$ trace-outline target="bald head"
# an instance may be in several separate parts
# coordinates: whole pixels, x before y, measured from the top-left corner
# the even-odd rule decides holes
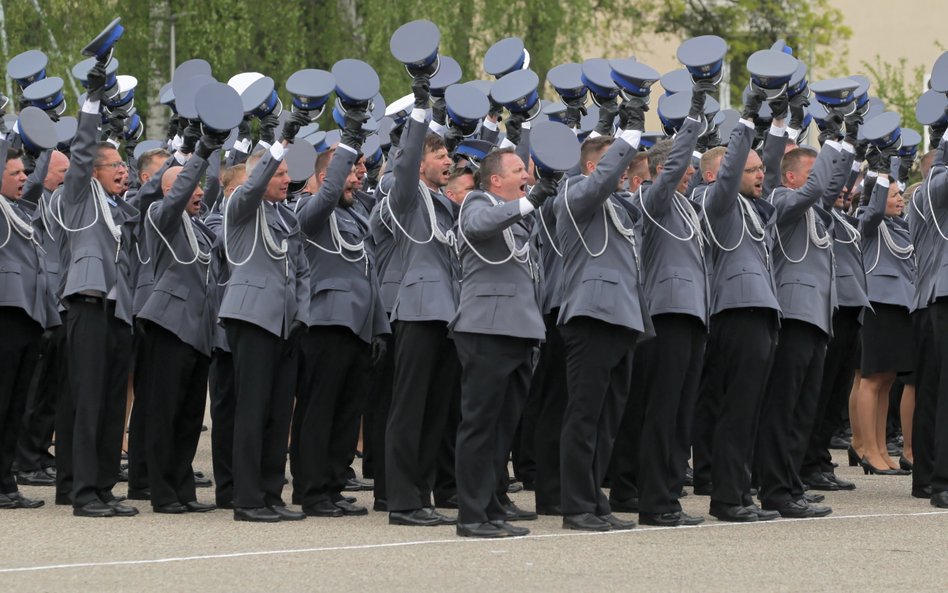
[[[167,194],[173,186],[175,181],[183,168],[179,166],[174,166],[167,169],[162,176],[161,185],[162,193]]]
[[[65,175],[70,163],[68,158],[61,152],[54,150],[51,154],[47,175],[44,181],[44,186],[48,191],[53,191],[59,187],[63,183]]]
[[[161,180],[162,192],[166,198],[168,197],[183,168],[179,166],[168,167],[162,176]],[[196,184],[192,192],[191,197],[186,206],[186,212],[191,216],[195,216],[200,212],[202,199],[204,192],[200,185]]]

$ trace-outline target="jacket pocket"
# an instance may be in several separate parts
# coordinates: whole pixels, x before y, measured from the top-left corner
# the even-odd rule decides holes
[[[620,279],[618,270],[603,268],[586,268],[581,276],[582,300],[576,304],[583,309],[596,310],[606,313],[612,313],[617,299]]]
[[[655,307],[672,307],[678,309],[690,306],[695,300],[694,289],[694,281],[692,271],[686,268],[676,268],[672,267],[667,269],[657,283],[657,289],[653,297]]]
[[[788,278],[783,279],[780,283],[780,292],[783,296],[781,305],[785,313],[817,314],[816,309],[820,307],[819,296],[817,292],[817,280],[809,274],[790,274]]]
[[[719,295],[720,300],[722,304],[743,304],[749,302],[755,297],[756,287],[763,279],[759,271],[747,265],[737,264],[728,267],[724,272]]]
[[[438,270],[431,268],[418,268],[405,274],[399,294],[398,301],[398,310],[407,315],[421,315],[427,300],[436,298],[435,285],[442,280]]]
[[[266,277],[260,276],[232,278],[227,287],[227,291],[224,298],[230,306],[236,306],[237,309],[243,311],[253,310],[258,300],[264,292],[266,285]]]
[[[516,296],[516,285],[512,283],[478,283],[473,289],[475,309],[471,312],[472,322],[479,327],[488,328],[496,328],[498,321],[498,313],[503,313],[503,309],[510,306],[510,299]]]
[[[75,269],[75,278],[79,280],[81,288],[93,288],[98,290],[109,291],[109,287],[105,277],[105,273],[103,259],[101,253],[96,249],[92,247],[84,247],[76,249],[72,265]]]

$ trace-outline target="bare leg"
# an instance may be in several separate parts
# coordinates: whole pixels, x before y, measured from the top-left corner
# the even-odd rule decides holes
[[[848,404],[849,410],[849,416],[852,434],[851,445],[856,452],[862,456],[864,448],[864,442],[862,438],[861,428],[859,424],[859,414],[858,409],[859,395],[861,387],[861,374],[859,370],[856,370],[850,395]]]
[[[876,450],[883,461],[883,465],[877,466],[881,469],[892,468],[894,463],[888,453],[887,446],[887,421],[890,398],[891,387],[894,382],[894,375],[885,374],[882,384],[879,386],[877,394],[877,412],[874,440]]]
[[[913,385],[906,385],[903,391],[900,406],[900,416],[904,441],[903,448],[903,456],[910,462],[914,462],[914,458],[912,444],[912,426],[915,408],[916,387]]]
[[[126,453],[128,452],[128,430],[130,413],[134,400],[134,375],[130,373],[128,378],[127,387],[127,399],[125,412],[123,436],[122,451]]]

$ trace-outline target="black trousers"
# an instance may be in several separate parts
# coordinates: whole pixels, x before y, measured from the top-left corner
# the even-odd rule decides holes
[[[536,479],[536,432],[543,403],[542,394],[533,389],[533,381],[531,381],[531,387],[528,393],[510,452],[514,477],[528,486],[534,486]],[[539,357],[534,374],[539,370]]]
[[[834,468],[829,446],[831,438],[842,423],[843,410],[847,407],[858,359],[859,333],[860,326],[859,317],[862,307],[839,307],[833,317],[833,335],[827,345],[820,390],[820,395],[815,414],[815,424],[809,441],[800,472],[802,476],[823,472],[834,473]]]
[[[561,505],[564,515],[591,513],[602,516],[610,513],[609,501],[600,487],[609,467],[610,457],[630,388],[633,354],[640,332],[587,317],[576,317],[560,327],[566,349],[568,397],[561,434]]]
[[[506,493],[507,458],[529,388],[535,340],[505,336],[456,332],[454,338],[462,369],[461,380],[461,422],[458,430],[456,452],[459,523],[479,523],[505,518],[503,502],[498,496],[499,482],[503,480]]]
[[[231,352],[216,348],[212,353],[208,379],[211,404],[210,412],[212,424],[211,431],[211,445],[215,490],[215,499],[218,506],[233,505],[233,461],[234,427],[236,400],[235,374]]]
[[[339,326],[313,326],[301,339],[300,346],[306,370],[300,380],[300,390],[308,394],[305,409],[298,405],[295,414],[303,416],[299,435],[301,502],[304,508],[325,501],[338,501],[345,486],[349,464],[357,445],[362,407],[368,391],[371,362],[370,346],[348,328]]]
[[[750,504],[751,471],[761,402],[769,375],[777,340],[777,316],[775,310],[760,308],[742,308],[723,311],[712,317],[707,363],[708,367],[700,397],[715,397],[716,401],[708,402],[709,409],[717,413],[711,439],[711,463],[712,501],[731,506]]]
[[[795,319],[785,319],[781,326],[771,372],[762,403],[758,436],[757,461],[761,503],[766,508],[803,498],[804,489],[799,473],[815,420],[819,402],[828,335],[815,325]]]
[[[559,310],[555,309],[544,318],[546,329],[546,340],[541,346],[539,362],[532,379],[530,388],[540,400],[540,407],[535,430],[534,445],[536,469],[535,484],[535,500],[538,507],[560,506],[561,496],[560,463],[560,440],[567,399],[566,356],[562,335],[556,324]]]
[[[654,514],[682,511],[678,500],[684,483],[686,463],[689,457],[691,425],[704,356],[706,333],[704,322],[690,315],[667,314],[653,317],[656,337],[641,344],[635,355],[634,367],[641,370],[642,384],[633,384],[630,400],[641,402],[641,411],[635,414],[643,419],[642,423],[627,433],[622,428],[616,442],[629,438],[636,440],[639,507],[641,512]],[[642,395],[635,399],[636,392]]]
[[[55,500],[57,504],[72,505],[73,475],[73,432],[75,417],[75,408],[68,369],[68,311],[62,311],[60,315],[63,325],[64,337],[63,350],[59,366],[59,382],[54,423],[55,433],[56,481],[56,489]]]
[[[114,316],[114,303],[79,296],[70,299],[67,321],[67,351],[70,389],[75,411],[73,434],[73,479],[72,500],[74,506],[79,507],[97,499],[106,502],[114,498],[111,492],[117,481],[120,464],[122,437],[124,427],[127,381],[131,359],[132,333],[129,325]]]
[[[44,329],[24,311],[16,307],[0,307],[0,353],[5,369],[0,375],[0,493],[6,494],[18,492],[12,468],[16,455],[18,438],[20,434],[29,385],[38,357],[40,339]]]
[[[456,445],[457,433],[460,422],[461,390],[460,375],[460,366],[458,366],[455,375],[453,384],[448,391],[449,400],[447,417],[442,432],[442,437],[435,463],[435,471],[432,491],[436,506],[442,506],[447,501],[457,495],[457,488],[455,472]],[[503,471],[507,477],[506,464]]]
[[[933,308],[929,306],[912,313],[914,335],[916,342],[916,397],[915,410],[912,421],[913,425],[912,435],[913,455],[912,486],[918,488],[930,485],[934,466],[935,423],[937,406],[939,401],[939,383],[942,372],[940,368],[933,317]]]
[[[932,468],[930,479],[930,483],[933,493],[948,491],[948,372],[942,371],[948,364],[948,298],[940,298],[930,306],[937,357],[935,367],[939,369],[939,376],[937,396],[934,406],[927,405],[934,408],[934,412]],[[916,408],[916,417],[921,412]]]
[[[287,442],[298,368],[297,345],[248,322],[228,319],[226,325],[227,338],[233,354],[236,398],[233,453],[234,506],[240,508],[254,508],[282,504],[282,493],[286,461]]]
[[[714,366],[717,358],[706,347],[699,386],[698,395],[693,414],[691,435],[693,480],[695,488],[710,486],[712,478],[712,448],[715,428],[722,398],[721,392],[723,388],[722,381],[726,370],[722,365]],[[707,341],[710,345],[710,336]]]
[[[647,364],[639,362],[642,352],[648,342],[638,345],[632,367],[632,376],[629,396],[626,402],[619,428],[614,445],[606,481],[610,491],[609,499],[611,504],[621,503],[632,504],[639,497],[639,453],[646,401],[645,386],[647,371]]]
[[[33,375],[23,417],[23,428],[17,445],[16,464],[18,471],[32,471],[55,466],[57,461],[50,451],[55,426],[56,404],[62,384],[61,373],[64,366],[62,360],[65,354],[65,325],[55,326],[40,342],[39,357]]]
[[[199,442],[207,397],[208,357],[182,341],[173,333],[155,323],[145,322],[147,329],[144,347],[151,362],[160,361],[160,367],[153,367],[149,373],[146,419],[146,443],[148,472],[152,506],[161,506],[176,502],[187,503],[196,500],[194,477],[192,464]]]
[[[163,373],[166,368],[164,361],[152,356],[142,332],[146,330],[149,322],[138,319],[133,344],[133,374],[132,378],[133,392],[132,408],[129,416],[128,437],[128,462],[129,488],[142,490],[149,487],[147,431],[148,399],[152,390],[149,372]],[[164,397],[163,393],[157,397]]]
[[[442,321],[403,321],[395,324],[395,362],[393,395],[386,431],[386,479],[388,507],[390,511],[407,511],[430,506],[436,463],[443,437],[459,367],[455,345],[448,335],[447,323]]]
[[[385,433],[392,400],[394,365],[394,339],[388,335],[386,352],[384,356],[373,368],[373,394],[370,399],[373,407],[372,422],[364,428],[364,440],[370,436],[371,446],[366,442],[363,462],[363,475],[374,479],[374,499],[379,500],[387,500],[386,464],[385,460],[386,442]],[[371,476],[365,468],[366,459],[371,461]]]

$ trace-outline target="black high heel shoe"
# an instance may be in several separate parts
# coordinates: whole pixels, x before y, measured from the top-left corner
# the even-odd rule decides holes
[[[912,472],[900,469],[880,469],[873,466],[865,456],[859,461],[859,465],[864,469],[864,474],[871,475],[908,475]]]
[[[861,458],[854,448],[850,445],[847,450],[849,466],[854,467],[860,465]]]
[[[914,469],[914,464],[910,461],[903,455],[899,459],[899,465],[902,470],[911,471]]]

